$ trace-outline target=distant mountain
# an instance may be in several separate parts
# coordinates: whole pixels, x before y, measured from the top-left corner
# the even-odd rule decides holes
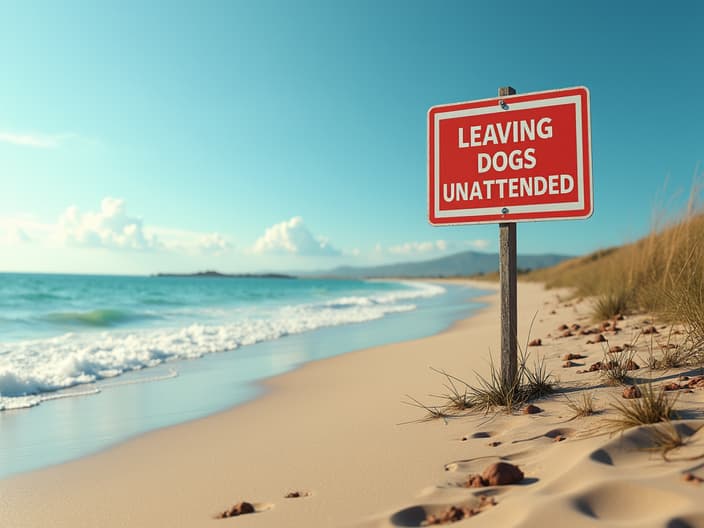
[[[379,266],[363,267],[342,266],[330,270],[300,274],[308,276],[343,278],[377,278],[400,277],[418,278],[439,277],[455,277],[489,273],[498,271],[499,261],[499,253],[486,253],[467,251],[430,260],[411,262],[403,262]],[[518,255],[518,268],[522,270],[533,270],[552,266],[573,257],[564,255],[549,254],[539,255]]]

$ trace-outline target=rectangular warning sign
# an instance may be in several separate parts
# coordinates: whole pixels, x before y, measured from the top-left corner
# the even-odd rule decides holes
[[[593,212],[589,100],[589,91],[584,87],[508,96],[432,107],[428,113],[428,189],[429,221],[436,225],[511,222],[587,218]]]

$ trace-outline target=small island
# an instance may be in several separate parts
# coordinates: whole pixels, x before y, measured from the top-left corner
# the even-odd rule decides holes
[[[292,275],[273,273],[251,274],[253,273],[239,274],[226,274],[211,270],[201,272],[180,274],[178,273],[158,273],[152,276],[154,277],[163,278],[233,278],[274,279],[295,279],[298,278]]]

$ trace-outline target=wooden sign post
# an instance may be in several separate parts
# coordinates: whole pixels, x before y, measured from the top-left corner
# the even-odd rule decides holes
[[[498,223],[500,234],[501,330],[501,375],[503,383],[510,385],[515,382],[518,368],[517,345],[517,273],[516,222],[589,218],[593,211],[589,94],[585,86],[518,95],[513,87],[503,87],[498,89],[498,97],[487,99],[434,106],[428,110],[428,219],[432,225],[460,225]]]
[[[499,268],[501,299],[501,377],[505,386],[509,386],[515,381],[517,373],[517,250],[516,223],[512,222],[499,223],[500,239],[500,261]],[[499,88],[498,93],[499,97],[515,95],[517,90],[509,86]]]

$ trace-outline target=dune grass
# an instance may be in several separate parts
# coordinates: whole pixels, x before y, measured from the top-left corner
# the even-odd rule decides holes
[[[446,379],[443,385],[446,390],[444,394],[429,395],[440,402],[436,404],[426,404],[408,395],[405,403],[424,410],[426,415],[418,421],[423,421],[460,415],[468,411],[482,411],[486,413],[498,409],[502,409],[510,413],[526,403],[553,393],[555,380],[545,365],[544,358],[535,359],[529,364],[530,355],[521,353],[515,379],[508,381],[504,380],[500,370],[490,356],[489,376],[485,377],[475,372],[476,382],[472,384],[443,370],[430,367],[434,371]]]
[[[572,419],[584,417],[593,415],[597,413],[594,401],[594,396],[592,392],[581,392],[573,399],[568,398],[570,397],[565,396],[568,408],[574,413]]]
[[[666,422],[676,417],[674,410],[674,406],[678,396],[670,397],[663,389],[653,387],[652,382],[642,383],[639,387],[642,397],[626,400],[617,400],[611,406],[616,412],[616,416],[608,420],[615,430],[621,431],[636,426]]]
[[[544,282],[547,287],[571,287],[577,296],[592,296],[596,298],[593,315],[596,320],[607,320],[618,314],[643,311],[655,314],[666,321],[683,323],[686,328],[690,354],[687,363],[701,362],[704,345],[704,213],[696,201],[701,194],[702,184],[693,187],[687,207],[678,218],[653,228],[650,234],[637,242],[619,247],[601,250],[586,256],[563,262],[551,268],[534,271],[523,276],[524,280]],[[704,182],[704,173],[698,180]]]

